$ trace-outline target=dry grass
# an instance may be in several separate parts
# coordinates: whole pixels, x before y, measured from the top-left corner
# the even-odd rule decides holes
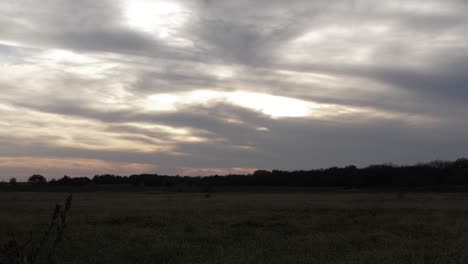
[[[56,205],[52,212],[49,224],[40,234],[35,234],[30,228],[29,233],[29,238],[24,241],[18,240],[12,232],[10,235],[12,237],[0,244],[0,264],[26,264],[47,263],[51,264],[56,263],[56,252],[62,241],[67,221],[67,216],[71,207],[72,199],[72,195],[69,195],[66,199],[63,206],[59,204]]]
[[[413,263],[468,263],[468,194],[405,194],[325,193],[215,193],[208,200],[203,193],[86,193],[76,194],[62,250],[58,254],[59,263],[317,263]],[[27,229],[40,230],[47,226],[51,205],[62,199],[65,194],[55,193],[0,193],[0,240],[9,238],[9,234],[19,234],[27,238]]]

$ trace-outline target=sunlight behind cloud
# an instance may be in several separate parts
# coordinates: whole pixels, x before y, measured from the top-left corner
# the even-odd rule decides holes
[[[211,107],[217,104],[229,104],[254,111],[268,116],[273,119],[298,118],[307,118],[334,121],[344,123],[352,122],[357,119],[370,119],[375,118],[391,120],[403,120],[409,124],[422,123],[434,123],[434,120],[417,115],[409,115],[397,112],[388,112],[369,107],[360,107],[336,104],[322,103],[275,95],[245,91],[234,91],[230,92],[206,90],[194,90],[196,91],[167,94],[155,94],[147,98],[143,105],[146,110],[159,112],[162,111],[175,112],[189,109],[196,106]],[[240,124],[244,121],[235,119],[226,119],[225,121],[229,123],[236,123]],[[259,128],[258,131],[268,131],[267,129]]]
[[[228,100],[235,105],[258,111],[264,114],[269,115],[273,118],[292,117],[304,117],[310,115],[312,110],[318,106],[308,102],[292,98],[277,96],[266,94],[247,92],[235,92],[228,95]]]
[[[125,0],[123,6],[123,11],[126,22],[130,27],[156,36],[161,39],[170,41],[180,45],[189,45],[188,41],[177,37],[177,31],[181,29],[186,23],[188,19],[188,12],[181,4],[174,1],[144,0]]]
[[[253,92],[243,91],[224,92],[204,90],[198,90],[190,92],[167,94],[156,94],[149,97],[146,102],[146,106],[149,110],[158,111],[176,111],[180,109],[197,105],[209,106],[218,103],[226,103],[256,111],[274,118],[303,117],[312,116],[315,112],[326,106],[316,103],[293,98]]]

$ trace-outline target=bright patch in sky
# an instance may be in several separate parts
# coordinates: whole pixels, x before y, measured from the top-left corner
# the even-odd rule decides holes
[[[187,13],[179,3],[172,1],[162,1],[140,0],[129,0],[125,2],[124,10],[124,14],[128,24],[131,27],[148,33],[155,34],[160,38],[168,38],[175,34],[177,30],[183,26],[187,20]]]
[[[286,97],[245,91],[225,92],[201,90],[191,92],[174,94],[157,94],[150,96],[147,102],[147,107],[152,110],[161,111],[175,111],[178,109],[193,105],[203,105],[208,106],[217,103],[227,103],[260,112],[273,118],[298,117],[302,117],[309,116],[315,108],[319,108],[319,106],[313,103],[297,99]]]
[[[228,95],[228,100],[232,103],[236,105],[261,112],[274,118],[289,117],[302,117],[310,115],[311,111],[313,107],[311,103],[304,101],[292,98],[277,96],[266,94],[247,92],[235,92]]]
[[[389,113],[371,108],[332,104],[309,101],[289,97],[246,91],[236,91],[228,92],[224,91],[202,90],[196,90],[189,92],[172,93],[170,94],[162,93],[149,96],[143,103],[145,110],[154,111],[169,111],[174,112],[198,106],[209,107],[218,104],[229,104],[258,112],[268,116],[273,119],[296,118],[304,117],[317,119],[338,120],[347,121],[349,117],[364,116],[371,116],[383,118],[398,118],[413,122],[415,121],[414,117],[404,117],[397,113]],[[225,122],[236,123],[242,123],[241,120],[226,119]],[[259,131],[267,131],[261,127]]]

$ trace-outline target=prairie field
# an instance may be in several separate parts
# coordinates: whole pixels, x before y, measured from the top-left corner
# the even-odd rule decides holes
[[[377,263],[381,264],[426,263],[468,263],[468,193],[373,193],[343,192],[274,193],[233,192],[205,194],[201,193],[137,192],[91,192],[74,194],[63,241],[59,245],[57,256],[58,263],[117,263],[314,263]],[[68,193],[28,192],[2,192],[0,196],[0,244],[12,239],[23,241],[32,235],[33,241],[46,229],[55,204],[62,203]]]

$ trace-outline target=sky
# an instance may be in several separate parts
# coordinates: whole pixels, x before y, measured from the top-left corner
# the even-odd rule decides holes
[[[38,172],[49,178],[64,176],[90,176],[109,173],[123,175],[146,173],[193,175],[249,173],[257,169],[296,170],[348,165],[365,166],[376,163],[409,164],[439,159],[449,160],[468,156],[468,0],[410,0],[355,1],[265,0],[79,0],[17,0],[0,2],[0,181],[15,177],[22,179]]]

